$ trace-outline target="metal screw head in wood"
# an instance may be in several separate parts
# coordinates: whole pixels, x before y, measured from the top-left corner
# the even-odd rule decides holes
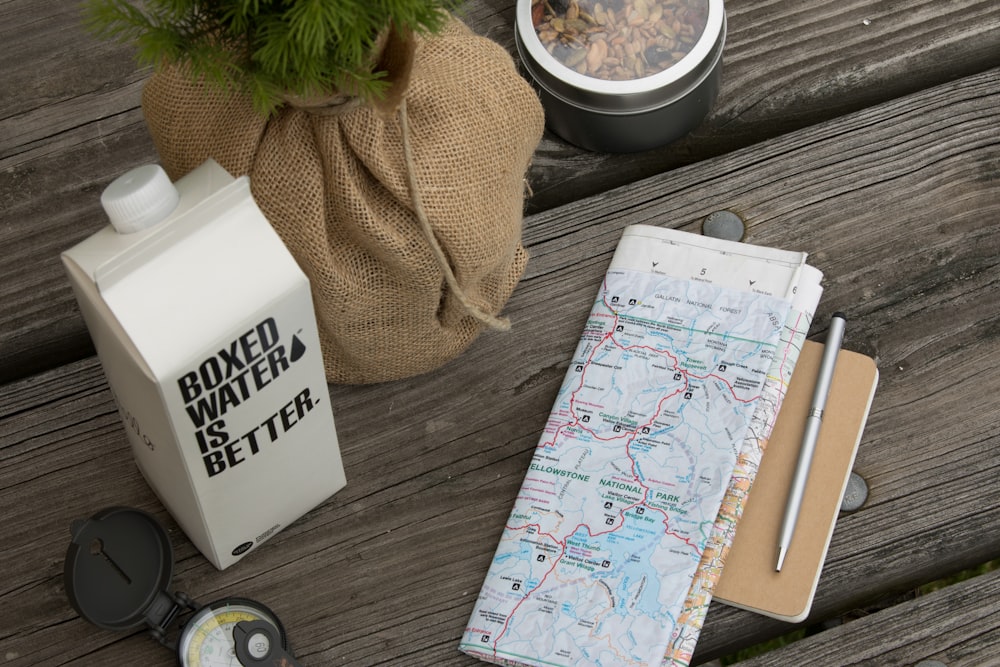
[[[733,241],[740,241],[744,238],[746,230],[744,221],[736,214],[727,210],[721,210],[712,213],[707,216],[703,222],[702,227],[702,233],[706,236]]]
[[[868,495],[868,491],[867,484],[861,476],[854,472],[851,472],[840,509],[841,512],[852,512],[860,508],[866,502]]]

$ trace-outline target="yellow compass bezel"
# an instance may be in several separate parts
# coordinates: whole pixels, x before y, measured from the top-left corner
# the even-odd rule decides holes
[[[284,630],[280,622],[272,611],[261,603],[244,598],[226,598],[202,607],[189,619],[182,631],[178,644],[178,658],[182,667],[204,667],[202,660],[202,651],[207,641],[218,638],[218,633],[224,633],[235,658],[235,641],[233,637],[233,629],[240,621],[265,621],[277,628],[282,648],[288,648]]]

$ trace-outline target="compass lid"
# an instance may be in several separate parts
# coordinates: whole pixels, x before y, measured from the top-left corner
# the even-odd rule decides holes
[[[64,574],[66,590],[70,602],[83,618],[104,629],[117,630],[130,629],[144,624],[153,607],[162,605],[172,575],[173,554],[167,533],[154,517],[140,510],[122,507],[112,507],[100,511],[85,521],[75,521],[71,527],[72,539],[66,555]]]

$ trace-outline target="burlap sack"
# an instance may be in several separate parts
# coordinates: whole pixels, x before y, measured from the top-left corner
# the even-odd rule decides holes
[[[341,383],[370,383],[407,377],[433,369],[461,353],[486,325],[502,328],[508,324],[497,316],[523,273],[527,258],[521,240],[525,172],[543,131],[543,112],[536,95],[516,71],[508,52],[454,20],[440,34],[420,39],[392,37],[381,58],[393,84],[385,100],[376,107],[345,97],[285,106],[269,120],[256,114],[247,95],[221,94],[174,68],[159,69],[143,90],[143,112],[164,167],[174,180],[212,157],[234,175],[249,175],[255,200],[311,281],[328,380]]]

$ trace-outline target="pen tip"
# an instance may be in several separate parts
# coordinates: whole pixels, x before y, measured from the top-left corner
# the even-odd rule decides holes
[[[846,320],[846,316],[843,312],[839,311],[837,311],[831,316],[834,318],[838,318]]]
[[[783,563],[787,550],[783,547],[779,547],[777,561],[775,569],[776,572],[780,572],[782,567]]]

